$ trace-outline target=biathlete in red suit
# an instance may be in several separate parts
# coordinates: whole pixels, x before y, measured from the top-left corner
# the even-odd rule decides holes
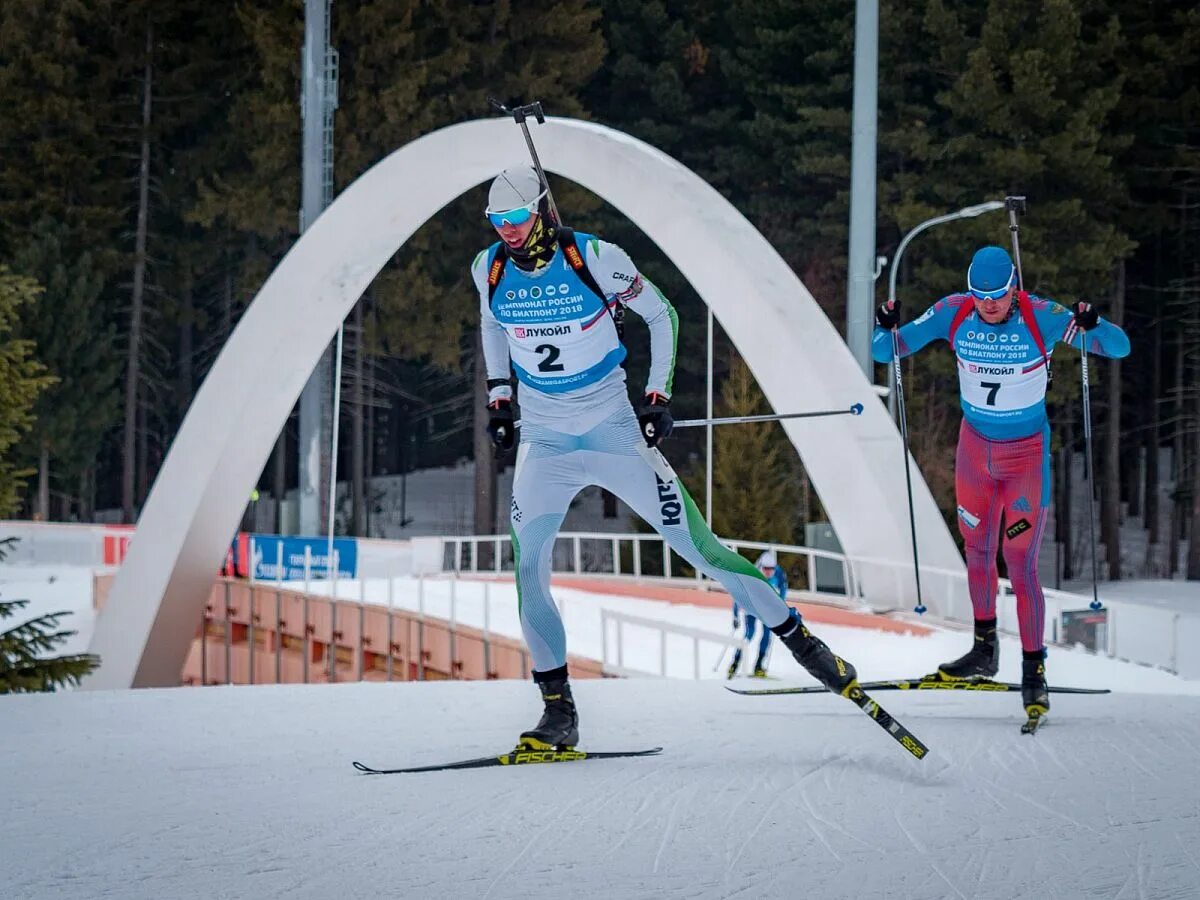
[[[963,415],[956,457],[956,492],[959,527],[965,543],[969,588],[975,620],[975,640],[969,653],[939,668],[940,676],[949,680],[986,678],[998,672],[999,646],[996,634],[997,550],[1004,534],[1004,557],[1017,599],[1023,655],[1023,700],[1030,715],[1043,715],[1049,707],[1045,684],[1044,598],[1037,571],[1039,550],[1051,494],[1049,425],[1045,403],[1051,356],[1059,341],[1105,357],[1122,358],[1130,353],[1129,339],[1119,327],[1101,318],[1089,303],[1076,303],[1071,311],[1051,300],[1016,290],[1016,272],[1008,253],[999,246],[988,246],[977,251],[968,270],[968,291],[943,298],[898,332],[901,357],[914,353],[937,339],[948,340],[956,355]],[[899,308],[879,308],[872,356],[881,363],[893,360],[891,330],[898,325]]]

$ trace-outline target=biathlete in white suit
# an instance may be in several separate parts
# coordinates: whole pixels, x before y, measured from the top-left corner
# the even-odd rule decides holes
[[[673,428],[670,407],[678,327],[676,310],[618,246],[562,226],[551,217],[546,188],[532,166],[515,166],[500,173],[491,186],[486,214],[501,239],[476,257],[471,270],[479,294],[483,346],[488,378],[489,433],[500,452],[510,450],[515,441],[512,372],[520,383],[521,433],[513,483],[511,527],[521,625],[546,710],[535,727],[521,735],[521,745],[537,750],[573,746],[579,741],[578,718],[568,679],[565,631],[549,586],[553,544],[572,498],[584,487],[596,484],[615,494],[656,529],[679,556],[724,586],[736,603],[776,633],[804,667],[834,693],[843,693],[854,683],[856,671],[810,632],[754,565],[719,542],[657,446]],[[626,308],[641,316],[651,331],[651,366],[644,395],[636,416],[627,394],[619,319]]]

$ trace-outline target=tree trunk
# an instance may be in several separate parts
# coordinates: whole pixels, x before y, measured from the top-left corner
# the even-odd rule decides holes
[[[1191,464],[1190,503],[1190,521],[1186,579],[1200,582],[1200,427],[1195,432]],[[1194,396],[1196,421],[1200,424],[1200,390],[1196,390]]]
[[[364,479],[365,505],[365,525],[364,532],[367,537],[371,536],[373,500],[372,489],[372,482],[375,466],[375,368],[373,362],[367,362],[366,368],[366,454]],[[371,318],[372,334],[375,334],[375,307],[372,302]],[[364,342],[364,347],[374,345],[368,340]]]
[[[39,455],[38,486],[34,519],[40,521],[50,521],[50,511],[49,462],[50,458],[48,446],[43,443],[40,448]]]
[[[1194,364],[1189,394],[1193,404],[1192,435],[1192,453],[1190,461],[1190,498],[1187,565],[1186,576],[1188,580],[1200,581],[1200,390],[1197,386],[1200,382],[1200,360]],[[1195,337],[1200,335],[1200,315],[1193,300],[1186,333]]]
[[[1141,518],[1143,506],[1142,488],[1144,479],[1142,467],[1143,453],[1143,447],[1130,448],[1130,452],[1121,455],[1120,460],[1121,470],[1120,483],[1122,494],[1122,498],[1127,504],[1123,520],[1126,524],[1130,519]],[[1130,419],[1126,418],[1124,423],[1127,428]]]
[[[481,335],[478,330],[475,337],[474,363],[475,398],[473,422],[473,440],[475,467],[474,482],[474,533],[482,535],[495,534],[497,530],[496,507],[497,475],[492,443],[487,433],[487,384],[486,366],[483,355]]]
[[[153,28],[147,21],[141,128],[141,149],[138,182],[138,202],[127,365],[125,389],[122,485],[122,500],[123,518],[126,523],[135,522],[135,474],[136,430],[139,407],[140,348],[142,327],[147,238],[150,167],[150,131],[152,104],[152,72]]]
[[[183,288],[181,300],[182,306],[180,318],[178,341],[179,345],[179,377],[177,389],[177,409],[180,423],[192,401],[194,377],[193,365],[194,347],[194,308],[193,287],[190,277]]]
[[[353,389],[351,399],[352,430],[351,439],[351,491],[352,495],[351,534],[358,537],[364,536],[365,524],[364,499],[364,423],[363,316],[363,302],[360,298],[354,309],[354,321],[355,347],[353,377]]]
[[[149,415],[147,405],[144,401],[140,401],[139,406],[137,437],[136,443],[137,449],[136,503],[140,509],[143,505],[149,489],[148,447]]]
[[[79,509],[79,517],[81,522],[91,522],[94,518],[93,476],[95,471],[90,467],[86,467],[80,472],[79,489],[80,496]]]
[[[233,299],[233,277],[231,268],[227,262],[225,273],[222,308],[222,331],[224,339],[221,346],[227,343],[232,331]]]
[[[1162,326],[1161,317],[1156,317],[1154,328],[1151,367],[1151,383],[1150,396],[1152,400],[1150,411],[1151,418],[1147,432],[1144,499],[1144,511],[1151,559],[1155,554],[1154,547],[1160,542],[1159,503],[1159,449],[1161,416],[1159,406],[1162,384]]]
[[[1175,430],[1173,446],[1173,482],[1170,539],[1168,558],[1168,577],[1173,579],[1180,566],[1179,545],[1183,532],[1183,504],[1182,497],[1185,489],[1186,469],[1185,451],[1186,441],[1184,390],[1185,337],[1181,330],[1177,330],[1177,340],[1175,366]]]
[[[1102,540],[1106,546],[1109,580],[1121,580],[1120,526],[1121,522],[1121,469],[1120,446],[1121,416],[1121,361],[1114,359],[1107,362],[1108,378],[1108,408],[1105,455],[1105,484],[1102,493]],[[1116,282],[1110,320],[1118,326],[1123,325],[1125,300],[1125,261],[1118,262]]]

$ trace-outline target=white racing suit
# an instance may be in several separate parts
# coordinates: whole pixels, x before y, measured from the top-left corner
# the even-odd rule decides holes
[[[606,296],[604,301],[580,279],[560,248],[551,262],[535,272],[523,272],[509,260],[494,290],[489,289],[499,244],[478,255],[471,271],[480,294],[483,344],[489,381],[506,381],[489,391],[489,402],[513,396],[508,382],[510,361],[520,383],[522,427],[513,484],[511,524],[521,622],[535,671],[550,671],[566,664],[566,639],[562,620],[549,588],[554,541],[573,497],[584,487],[595,484],[616,495],[657,530],[681,558],[725,587],[735,602],[773,628],[786,621],[790,611],[754,564],[720,544],[662,454],[645,443],[626,392],[622,347],[611,312],[618,303],[642,316],[651,331],[651,368],[646,391],[671,396],[678,319],[670,303],[636,268],[620,247],[577,232],[575,238],[589,273]]]

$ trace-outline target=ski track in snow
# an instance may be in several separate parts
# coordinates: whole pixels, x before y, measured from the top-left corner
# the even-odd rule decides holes
[[[523,768],[388,776],[358,776],[349,764],[415,765],[503,751],[538,712],[537,694],[528,682],[266,686],[0,697],[0,797],[0,878],[6,900],[394,897],[526,898],[551,894],[591,898],[1005,898],[1058,897],[1197,898],[1200,883],[1200,697],[1178,695],[1055,696],[1049,726],[1033,737],[1020,735],[1021,709],[1013,695],[887,695],[886,706],[933,748],[926,761],[914,761],[851,704],[831,696],[737,698],[714,683],[626,680],[577,683],[585,747],[600,749],[667,748],[660,757]]]

